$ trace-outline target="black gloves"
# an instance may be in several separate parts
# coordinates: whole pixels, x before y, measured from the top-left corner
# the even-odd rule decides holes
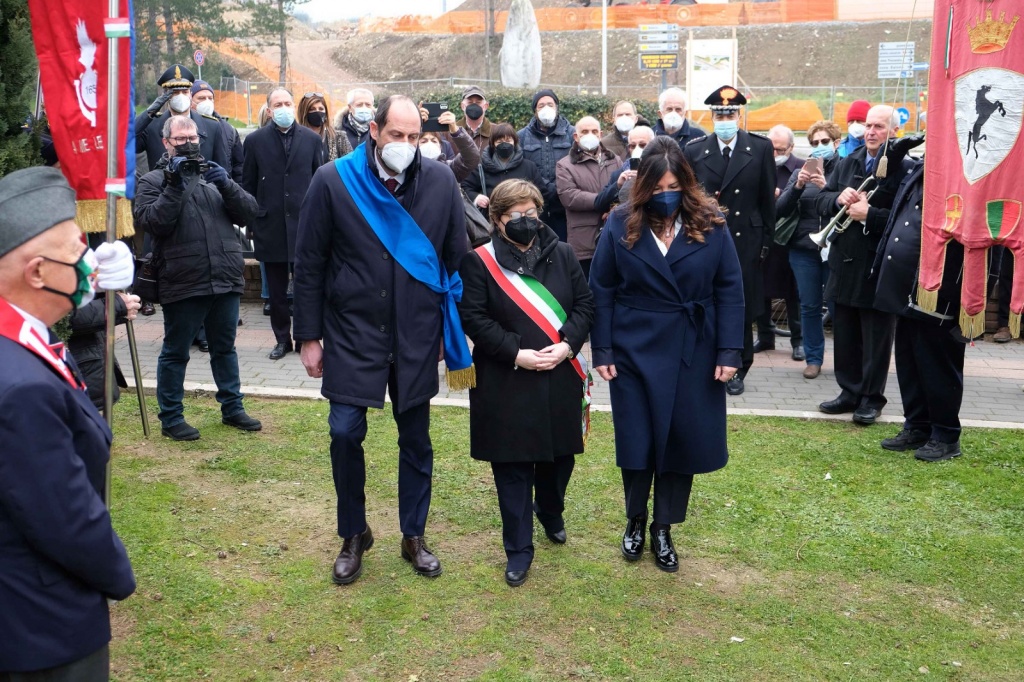
[[[166,91],[156,98],[146,111],[146,114],[152,119],[157,118],[160,114],[161,110],[171,97],[172,93],[171,91]]]

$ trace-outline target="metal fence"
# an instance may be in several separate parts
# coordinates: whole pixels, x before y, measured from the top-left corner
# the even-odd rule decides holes
[[[766,86],[743,84],[742,89],[750,101],[748,108],[751,112],[785,101],[812,101],[817,105],[823,117],[845,123],[845,112],[851,102],[861,99],[876,103],[887,103],[906,108],[911,115],[906,127],[911,130],[919,129],[919,114],[925,103],[923,92],[927,85],[926,75],[919,82],[916,72],[913,80],[900,82],[897,88],[897,81],[881,82],[876,86],[849,87],[830,85],[792,86]],[[297,100],[305,93],[320,92],[327,100],[333,114],[345,106],[347,93],[354,88],[365,88],[377,93],[404,93],[413,96],[443,89],[459,90],[469,85],[478,85],[487,90],[501,89],[500,81],[475,78],[450,77],[441,79],[432,79],[330,83],[307,81],[290,82],[283,84]],[[253,125],[268,92],[280,84],[272,81],[248,81],[232,77],[221,77],[218,113]],[[660,93],[660,84],[608,85],[608,95],[614,98],[644,99],[655,101]],[[559,93],[600,94],[600,85],[541,83],[538,88],[549,88]]]

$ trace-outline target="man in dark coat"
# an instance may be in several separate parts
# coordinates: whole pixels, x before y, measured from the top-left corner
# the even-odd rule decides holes
[[[880,105],[868,111],[865,145],[841,161],[816,199],[816,207],[823,220],[829,220],[844,206],[853,221],[848,229],[834,237],[828,254],[830,273],[824,298],[835,303],[833,323],[835,347],[835,373],[841,392],[837,398],[819,404],[819,410],[827,414],[853,413],[853,422],[864,425],[873,424],[887,402],[884,394],[893,343],[894,317],[875,308],[875,285],[868,278],[880,238],[888,221],[894,193],[881,190],[869,201],[865,192],[857,192],[865,178],[876,173],[883,145],[888,138],[895,139],[899,120],[891,107]],[[905,158],[894,164],[888,163],[886,184],[897,183],[912,169]]]
[[[561,241],[567,241],[567,227],[565,210],[558,198],[556,188],[556,164],[568,154],[573,145],[575,129],[564,116],[559,114],[559,101],[557,95],[551,90],[543,89],[534,94],[532,101],[534,116],[526,127],[518,131],[519,142],[526,158],[532,161],[539,168],[541,175],[550,187],[540,188],[546,201],[540,220],[553,229]]]
[[[226,168],[235,182],[241,183],[244,158],[243,144],[237,129],[228,122],[227,118],[222,116],[215,111],[215,95],[211,85],[207,81],[198,80],[191,86],[192,109],[198,113],[206,119],[216,121],[220,124],[222,132],[222,142],[225,148],[225,155],[231,166]]]
[[[458,121],[457,125],[465,130],[474,142],[481,153],[487,148],[491,146],[491,134],[492,122],[486,116],[486,112],[489,107],[485,94],[479,86],[471,85],[463,90],[460,106],[464,114],[464,118]]]
[[[629,143],[629,133],[637,127],[646,127],[650,129],[650,122],[638,113],[634,104],[626,99],[615,103],[612,112],[613,128],[601,138],[602,146],[621,159],[627,159],[631,151],[628,147]]]
[[[294,349],[291,331],[291,318],[287,296],[290,265],[294,262],[296,238],[301,205],[314,173],[323,163],[323,146],[321,137],[308,128],[295,122],[295,110],[291,94],[281,87],[268,93],[267,102],[273,118],[272,123],[246,136],[242,187],[258,201],[259,211],[252,227],[256,259],[263,263],[267,279],[271,324],[277,343],[268,356],[276,361]]]
[[[226,170],[212,163],[203,176],[198,175],[199,166],[188,147],[197,143],[197,132],[191,119],[181,115],[167,121],[165,136],[168,157],[140,180],[134,208],[135,222],[154,236],[154,255],[158,262],[158,285],[164,313],[164,337],[157,367],[157,396],[163,435],[177,441],[197,440],[201,433],[185,421],[183,412],[184,382],[191,343],[200,327],[205,325],[210,351],[210,366],[218,388],[217,397],[222,409],[222,423],[247,431],[260,431],[261,423],[245,414],[235,344],[240,299],[244,288],[242,248],[234,232],[234,225],[250,225],[257,211],[256,200],[230,179]]]
[[[655,135],[667,135],[675,140],[683,148],[691,141],[705,137],[707,133],[701,128],[689,122],[686,118],[687,113],[685,94],[680,88],[672,87],[663,91],[659,97],[659,112],[661,117],[654,128]]]
[[[369,124],[373,119],[375,111],[373,92],[364,88],[354,88],[347,93],[347,106],[341,109],[335,119],[335,129],[338,135],[346,135],[353,150],[368,139],[369,133]]]
[[[763,308],[763,286],[761,268],[774,234],[777,175],[772,144],[767,138],[738,129],[740,107],[746,103],[745,97],[734,88],[723,85],[704,101],[711,108],[716,131],[705,137],[689,142],[684,149],[684,154],[707,193],[716,198],[725,212],[728,227],[735,243],[743,277],[745,309],[744,341],[741,370],[727,383],[726,390],[731,395],[739,395],[745,390],[744,379],[753,363],[753,340],[751,330],[754,321]]]
[[[794,361],[802,361],[806,359],[802,342],[802,333],[800,317],[800,303],[795,279],[789,263],[789,248],[773,242],[769,247],[769,254],[762,267],[765,289],[762,314],[757,318],[757,339],[754,344],[754,353],[775,349],[775,325],[772,319],[771,299],[784,299],[792,351],[791,356]],[[803,167],[803,160],[793,154],[795,139],[791,129],[783,125],[776,125],[766,135],[773,146],[777,171],[776,198],[786,188],[793,173]]]
[[[310,376],[323,378],[322,394],[330,400],[331,459],[337,496],[338,535],[345,541],[333,569],[334,582],[345,585],[357,579],[362,570],[362,554],[374,541],[366,520],[364,485],[366,474],[363,449],[367,407],[382,408],[387,390],[399,432],[399,520],[403,535],[402,554],[420,575],[439,576],[442,567],[423,540],[431,495],[433,454],[429,432],[429,401],[439,390],[437,366],[443,326],[442,297],[413,276],[383,244],[376,230],[389,227],[366,218],[381,209],[380,189],[365,189],[368,182],[382,183],[428,239],[439,264],[447,273],[455,273],[468,247],[463,204],[456,180],[445,164],[420,158],[416,148],[421,122],[418,107],[409,97],[393,96],[382,102],[370,127],[371,139],[340,162],[346,172],[361,173],[362,185],[349,187],[342,180],[339,165],[328,165],[316,172],[302,208],[295,262],[295,338],[302,343],[302,361]]]
[[[191,109],[191,88],[195,79],[191,71],[182,65],[176,64],[168,68],[158,80],[158,85],[165,90],[150,106],[146,111],[135,117],[136,152],[146,152],[149,170],[154,169],[165,152],[162,140],[163,126],[172,115],[189,115],[195,123],[200,135],[200,153],[207,161],[212,161],[226,169],[231,169],[231,162],[219,120],[204,116]]]
[[[898,434],[881,442],[883,448],[894,451],[914,450],[915,458],[926,461],[941,461],[962,455],[958,441],[961,429],[959,415],[963,394],[963,374],[966,340],[962,337],[958,324],[964,246],[954,240],[947,242],[944,269],[935,312],[925,312],[916,305],[916,290],[921,248],[924,164],[920,161],[905,179],[896,197],[873,267],[877,280],[875,306],[880,311],[896,315],[895,340],[895,360],[904,413],[904,425]]]
[[[112,433],[89,398],[73,359],[47,330],[92,294],[89,260],[75,219],[77,198],[58,169],[38,167],[12,172],[0,180],[0,443],[0,614],[0,680],[63,680],[79,682],[106,682],[109,678],[110,600],[124,600],[135,591],[136,584],[125,548],[115,532],[103,498]],[[103,283],[104,264],[100,261],[97,284]]]

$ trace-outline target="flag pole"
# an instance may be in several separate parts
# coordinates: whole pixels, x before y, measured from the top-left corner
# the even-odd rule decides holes
[[[119,60],[119,37],[108,36],[107,40],[108,46],[107,113],[107,135],[106,139],[107,159],[107,180],[118,177],[118,155],[124,151],[120,148],[118,130],[119,117],[118,106]],[[114,349],[115,327],[115,291],[105,291],[106,313],[105,348],[104,414],[109,428],[113,428]],[[106,242],[113,243],[117,238],[117,195],[107,186],[106,207]],[[105,475],[104,499],[109,509],[111,503],[111,487],[112,469],[110,457],[108,458]],[[111,20],[119,17],[120,0],[108,0],[108,15]]]

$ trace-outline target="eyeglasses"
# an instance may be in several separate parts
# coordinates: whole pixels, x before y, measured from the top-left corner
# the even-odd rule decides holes
[[[304,94],[304,98],[310,98],[315,97],[322,98],[324,97],[323,93],[317,92],[308,92]]]
[[[199,143],[200,139],[199,135],[194,135],[192,136],[179,136],[168,138],[171,143],[177,145],[188,143]]]
[[[834,140],[830,139],[826,139],[822,140],[809,140],[810,147],[817,147],[823,145],[832,144]]]
[[[538,210],[535,208],[531,208],[525,212],[514,211],[506,214],[510,219],[510,221],[516,221],[524,217],[534,218],[538,218]]]

